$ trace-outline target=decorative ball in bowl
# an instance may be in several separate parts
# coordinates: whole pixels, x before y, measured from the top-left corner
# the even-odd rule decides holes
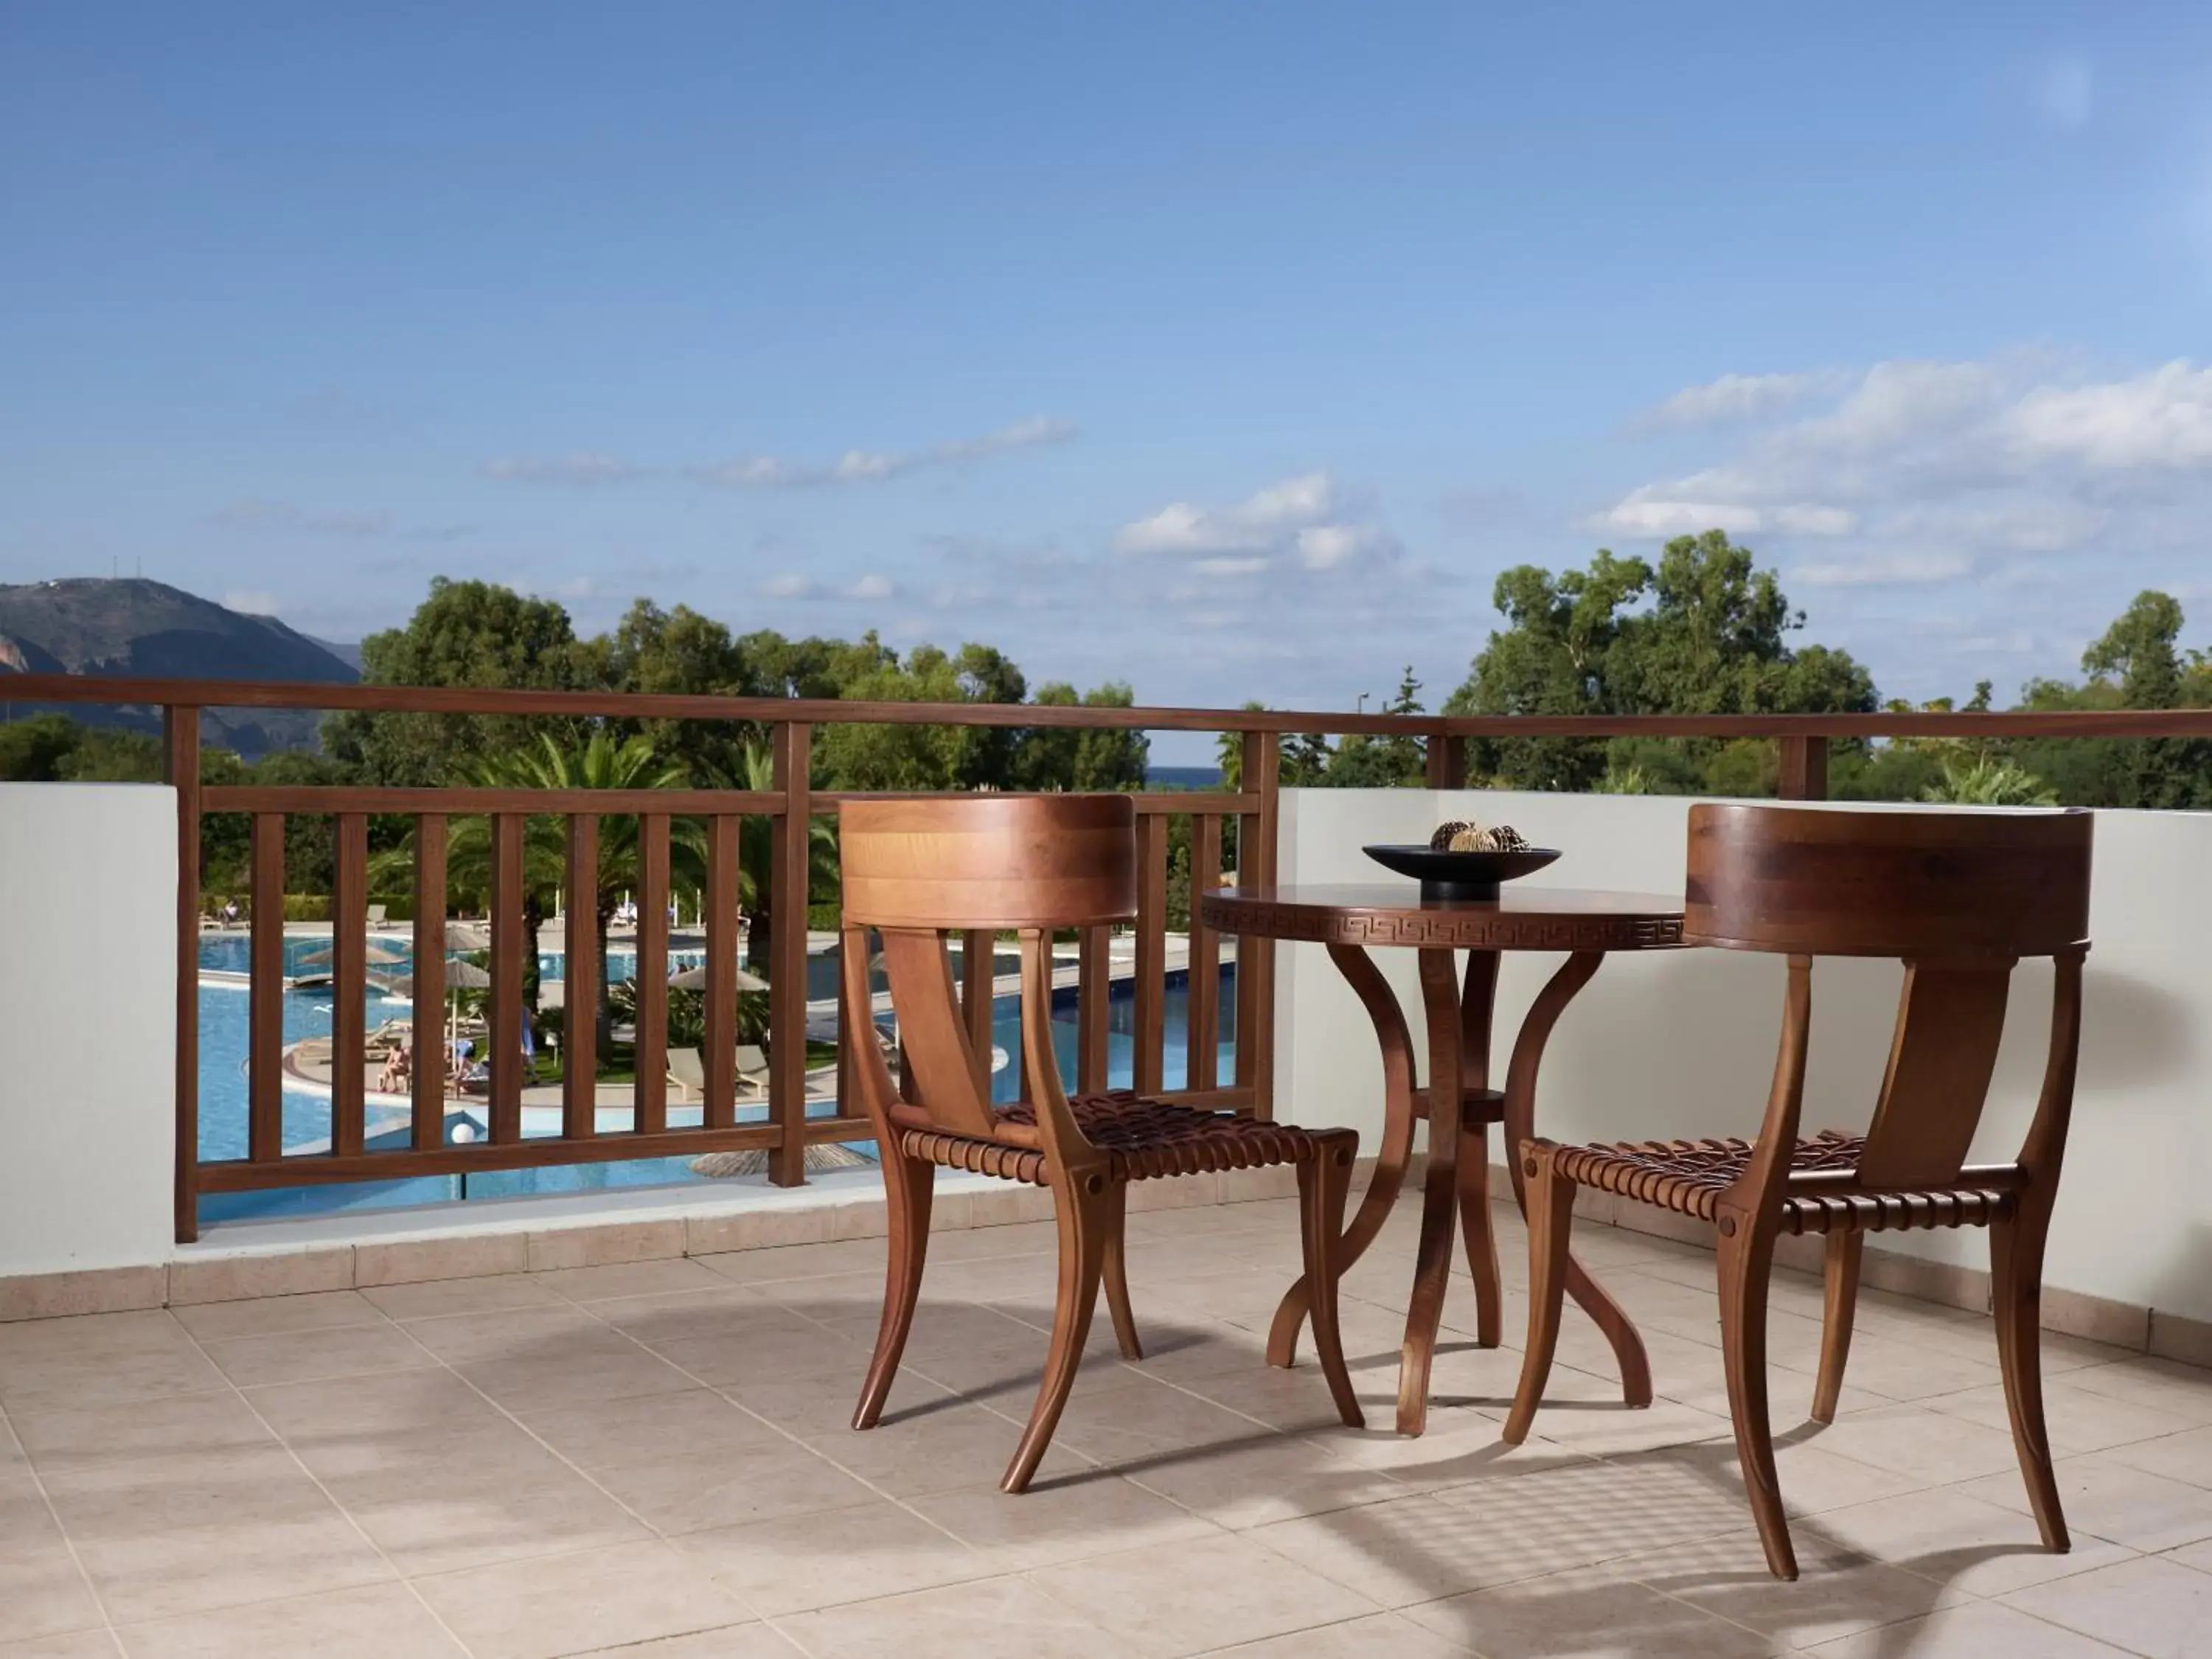
[[[1547,866],[1560,856],[1559,850],[1533,848],[1511,827],[1454,823],[1441,826],[1428,845],[1371,844],[1363,848],[1367,855],[1393,872],[1416,878],[1424,901],[1487,901],[1498,898],[1501,884]]]

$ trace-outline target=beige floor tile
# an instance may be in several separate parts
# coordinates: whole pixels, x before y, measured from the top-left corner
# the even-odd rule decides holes
[[[50,1469],[43,1476],[46,1494],[63,1526],[76,1541],[155,1534],[164,1528],[283,1521],[325,1514],[331,1507],[320,1487],[283,1446],[267,1439],[258,1443],[90,1462]]]
[[[2107,1460],[2200,1486],[2212,1487],[2212,1428],[2200,1428],[2156,1438],[2123,1444],[2103,1453]]]
[[[404,1328],[428,1351],[454,1365],[477,1360],[536,1358],[576,1345],[595,1343],[611,1349],[613,1334],[584,1308],[556,1300],[538,1305],[519,1305],[498,1310],[409,1319]]]
[[[784,1624],[788,1635],[816,1659],[1125,1659],[1137,1651],[1084,1614],[1047,1595],[1024,1578],[1008,1577],[934,1589],[798,1615]]]
[[[743,1334],[689,1337],[655,1343],[655,1351],[702,1383],[742,1391],[757,1384],[818,1377],[858,1389],[872,1350],[825,1328],[786,1316],[791,1322],[749,1328]]]
[[[368,1287],[359,1293],[392,1320],[415,1320],[455,1314],[480,1314],[558,1304],[562,1299],[532,1276],[523,1274],[500,1274],[480,1277]]]
[[[2190,1417],[2081,1389],[2065,1381],[2046,1378],[2045,1385],[2045,1425],[2053,1449],[2061,1455],[2099,1451],[2179,1433],[2198,1425]],[[2010,1418],[2001,1383],[1926,1400],[1920,1403],[1948,1415],[1959,1416],[2008,1435]]]
[[[1260,1527],[1246,1534],[1253,1540],[1389,1608],[1443,1599],[1505,1582],[1516,1574],[1487,1547],[1483,1528],[1468,1510],[1417,1495]]]
[[[994,1480],[1012,1456],[1023,1429],[1006,1417],[973,1406],[927,1413],[914,1420],[859,1431],[846,1428],[810,1440],[813,1449],[891,1498],[906,1499]],[[1092,1460],[1057,1439],[1048,1448],[1036,1479],[1047,1484],[1093,1468]]]
[[[2203,1489],[2112,1461],[2108,1453],[2057,1460],[2056,1471],[2062,1507],[2071,1528],[2116,1541],[2135,1550],[2154,1553],[2212,1538],[2212,1506]],[[2030,1512],[2024,1485],[2016,1474],[1971,1482],[1962,1488],[1972,1496],[2024,1515]]]
[[[1920,1492],[1935,1483],[1923,1477],[1877,1468],[1829,1451],[1816,1441],[1784,1442],[1776,1446],[1778,1474],[1785,1504],[1791,1515],[1813,1516],[1832,1510]],[[1741,1505],[1747,1501],[1732,1433],[1729,1438],[1670,1449],[1662,1455],[1693,1470]]]
[[[37,1486],[27,1476],[0,1478],[0,1641],[27,1640],[102,1625],[102,1613]]]
[[[194,1304],[172,1310],[181,1326],[203,1342],[330,1329],[347,1326],[384,1323],[386,1316],[372,1303],[350,1289]]]
[[[865,1372],[863,1367],[841,1388],[834,1379],[800,1379],[769,1383],[754,1382],[732,1395],[739,1404],[787,1432],[811,1438],[849,1430]],[[902,1367],[893,1385],[878,1428],[886,1430],[921,1419],[935,1413],[961,1409],[969,1402],[909,1367]]]
[[[1741,1501],[1726,1486],[1671,1457],[1652,1455],[1612,1462],[1596,1462],[1537,1449],[1487,1466],[1484,1477],[1438,1490],[1432,1496],[1463,1517],[1454,1534],[1454,1547],[1484,1561],[1486,1586],[1555,1573],[1725,1534],[1745,1522]]]
[[[1839,1638],[1809,1650],[1818,1659],[2118,1659],[2124,1651],[1996,1603],[1978,1603],[1945,1610],[1920,1619]]]
[[[246,1659],[246,1656],[314,1656],[314,1659],[460,1659],[465,1651],[405,1586],[395,1583],[293,1597],[124,1626],[118,1634],[130,1659]]]
[[[635,1541],[650,1536],[645,1526],[599,1490],[541,1450],[537,1462],[514,1467],[460,1464],[439,1457],[329,1480],[330,1491],[345,1512],[404,1575],[429,1574]]]
[[[2067,1373],[2067,1382],[2072,1386],[2192,1419],[2197,1426],[2212,1425],[2212,1371],[2172,1360],[2142,1358],[2087,1367]]]
[[[749,1621],[714,1630],[648,1641],[623,1647],[605,1659],[811,1659],[767,1623]]]
[[[349,1377],[434,1366],[439,1362],[399,1328],[379,1317],[379,1323],[206,1342],[209,1357],[240,1387]]]
[[[458,1375],[441,1368],[395,1372],[378,1376],[373,1386],[335,1388],[323,1382],[261,1387],[243,1391],[249,1404],[283,1440],[297,1448],[387,1446],[402,1454],[412,1442],[506,1426],[502,1414]]]
[[[664,1343],[696,1338],[738,1340],[815,1328],[767,1299],[758,1290],[718,1282],[706,1288],[656,1295],[605,1299],[587,1304],[589,1312],[633,1340],[657,1347]]]
[[[918,1309],[905,1350],[906,1357],[925,1369],[930,1357],[990,1350],[1030,1340],[1049,1341],[1049,1309],[1043,1326],[1033,1326],[996,1309],[970,1303],[926,1304]],[[880,1309],[828,1321],[830,1327],[864,1350],[872,1347],[879,1327]]]
[[[2011,1607],[2134,1653],[2168,1659],[2197,1659],[2212,1653],[2212,1576],[2158,1558],[2144,1558],[2020,1591],[2003,1599]]]
[[[188,1395],[136,1403],[67,1410],[18,1413],[9,1419],[30,1461],[43,1470],[74,1468],[158,1456],[229,1450],[274,1444],[271,1434],[247,1403],[232,1390]]]
[[[1936,1483],[1959,1482],[2018,1468],[2017,1457],[2009,1434],[1906,1402],[1839,1413],[1835,1422],[1816,1434],[1820,1449],[1885,1469]]]
[[[71,1531],[81,1558],[111,1617],[120,1625],[389,1580],[391,1570],[343,1516],[326,1508],[278,1520],[217,1519],[196,1525],[172,1523],[135,1529],[118,1528],[89,1538]]]
[[[1025,1419],[1038,1389],[1050,1340],[1041,1332],[998,1348],[934,1353],[925,1362],[906,1359],[901,1375],[912,1372],[975,1403],[986,1403]],[[1123,1364],[1110,1346],[1110,1331],[1106,1346],[1090,1348],[1079,1370],[1072,1400],[1079,1401],[1122,1390],[1158,1387],[1141,1367]],[[860,1364],[851,1373],[851,1386],[856,1395],[870,1349],[863,1350]]]
[[[124,1653],[117,1636],[105,1627],[49,1637],[33,1638],[20,1642],[0,1640],[0,1659],[120,1659]]]
[[[684,1257],[546,1271],[531,1275],[547,1288],[571,1301],[586,1303],[633,1297],[709,1289],[726,1285],[727,1281],[708,1267]]]
[[[789,1444],[785,1436],[721,1394],[704,1389],[688,1388],[681,1391],[527,1413],[521,1416],[523,1425],[562,1456],[589,1473],[681,1455],[711,1460],[734,1452]]]
[[[1641,1584],[1588,1571],[1532,1579],[1409,1609],[1404,1616],[1425,1629],[1497,1659],[1747,1659],[1775,1651],[1771,1641]]]
[[[142,1337],[135,1332],[120,1343],[96,1339],[0,1352],[0,1405],[12,1415],[40,1411],[137,1402],[227,1387],[225,1379],[184,1330],[161,1312],[89,1316],[86,1319],[51,1322],[58,1325],[145,1318],[162,1322],[154,1333]]]
[[[750,1609],[715,1583],[698,1563],[663,1542],[647,1542],[418,1578],[415,1587],[477,1659],[543,1659],[718,1629],[750,1618]]]
[[[1009,1497],[994,1484],[973,1486],[916,1498],[908,1506],[963,1540],[1006,1571],[1017,1571],[1159,1543],[1209,1536],[1217,1530],[1210,1522],[1115,1474],[1096,1471],[1051,1484],[1039,1484],[1018,1497]]]
[[[1216,1536],[1184,1542],[1158,1545],[1036,1571],[1030,1576],[1048,1594],[1127,1641],[1139,1651],[1164,1658],[1252,1641],[1370,1613],[1377,1606],[1367,1598],[1244,1538]]]
[[[897,1505],[879,1499],[865,1507],[688,1534],[673,1541],[762,1614],[769,1618],[992,1576],[1000,1570],[988,1557]]]
[[[592,1480],[656,1530],[672,1535],[756,1522],[858,1507],[879,1501],[872,1487],[806,1449],[780,1440],[738,1449],[629,1462],[593,1471]]]
[[[1123,1460],[1115,1467],[1139,1484],[1226,1528],[1238,1529],[1347,1508],[1404,1494],[1408,1489],[1382,1471],[1346,1461],[1313,1440],[1276,1437],[1261,1442],[1163,1453],[1148,1458]]]
[[[2212,1539],[2165,1553],[2165,1559],[2212,1574]]]
[[[2057,1555],[2044,1548],[2031,1518],[1970,1496],[1958,1488],[1940,1488],[1823,1513],[1806,1528],[1830,1544],[1878,1559],[1981,1596],[1997,1596],[2030,1585],[2098,1569],[2133,1557],[2136,1552],[2077,1530],[2070,1553]]]
[[[1807,1524],[1791,1528],[1801,1577],[1794,1583],[1771,1577],[1754,1531],[1749,1528],[1615,1563],[1607,1569],[1763,1634],[1784,1647],[1802,1649],[1859,1632],[1911,1619],[1972,1600],[1964,1592],[1894,1566],[1865,1559],[1825,1542],[1815,1527]]]
[[[1398,1613],[1377,1613],[1266,1639],[1232,1649],[1224,1659],[1464,1659],[1469,1650],[1459,1643],[1426,1630]]]
[[[703,1255],[692,1259],[698,1265],[735,1284],[756,1284],[808,1279],[866,1271],[878,1274],[879,1290],[885,1257],[885,1246],[882,1241],[871,1239],[782,1247]],[[933,1265],[945,1258],[942,1239],[932,1240]]]
[[[532,1356],[473,1361],[457,1367],[465,1379],[507,1411],[519,1413],[689,1391],[696,1382],[653,1353],[631,1344],[617,1349],[592,1346],[564,1350],[557,1346]]]

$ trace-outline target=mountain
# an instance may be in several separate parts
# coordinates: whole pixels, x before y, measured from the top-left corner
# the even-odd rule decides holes
[[[349,684],[359,680],[358,668],[332,650],[270,617],[238,612],[150,579],[79,578],[0,587],[0,701],[9,673],[62,673],[83,676],[276,681]],[[204,718],[204,739],[252,757],[271,750],[314,747],[321,718],[313,711],[209,709]],[[157,732],[159,710],[87,705],[65,708],[81,720]],[[33,712],[23,705],[7,704],[13,714]]]

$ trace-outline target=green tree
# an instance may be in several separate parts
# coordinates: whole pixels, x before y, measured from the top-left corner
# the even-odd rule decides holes
[[[580,678],[617,692],[695,696],[752,696],[766,692],[745,652],[726,625],[680,605],[665,611],[648,599],[638,599],[609,634],[580,643],[576,650]],[[745,744],[763,736],[757,725],[732,720],[650,720],[619,722],[617,735],[644,737],[657,754],[679,763],[696,777],[708,769],[727,769]],[[780,682],[769,695],[785,695]]]
[[[767,816],[747,815],[739,821],[739,902],[748,919],[747,956],[756,971],[766,976],[770,956],[772,915],[775,896],[773,877],[773,823]],[[816,891],[836,892],[840,879],[836,837],[830,822],[819,817],[809,819],[808,898]],[[709,773],[707,781],[714,787],[764,793],[775,789],[773,754],[765,744],[756,743],[739,751],[732,773]]]
[[[1656,565],[1600,550],[1586,570],[1553,574],[1535,567],[1521,566],[1500,576],[1492,596],[1508,626],[1494,633],[1444,709],[1453,714],[1595,714],[1870,712],[1876,706],[1871,678],[1849,654],[1814,645],[1793,650],[1788,637],[1804,625],[1771,571],[1757,569],[1752,553],[1713,531],[1668,542]],[[1511,738],[1471,744],[1474,768],[1516,787],[1590,788],[1607,770],[1607,744],[1570,739]],[[1723,744],[1685,744],[1707,787],[1769,791],[1772,786],[1770,763]]]
[[[1043,791],[1103,792],[1140,789],[1146,781],[1150,738],[1141,731],[1038,727],[1024,732],[1019,748],[1017,771],[1022,788]],[[1037,688],[1033,702],[1042,707],[1127,708],[1134,705],[1133,690],[1125,683],[1113,682],[1079,696],[1073,685],[1055,681]]]
[[[2059,804],[2057,794],[2042,780],[2008,761],[1984,759],[1947,768],[1942,778],[1924,790],[1920,799],[1930,802],[1959,805],[2027,806],[2052,806]]]
[[[511,690],[580,690],[592,685],[592,653],[580,650],[568,613],[555,601],[524,597],[495,584],[436,578],[406,627],[371,635],[362,643],[363,682],[371,684]],[[368,784],[433,787],[468,774],[481,759],[531,744],[532,722],[509,718],[439,714],[375,714],[345,710],[325,724],[325,745],[331,755]],[[574,723],[536,722],[567,743],[582,740]]]
[[[1425,752],[1423,739],[1410,734],[1395,733],[1381,736],[1353,733],[1339,743],[1320,781],[1336,787],[1420,787],[1425,783]],[[1399,688],[1380,712],[1389,715],[1413,716],[1425,711],[1418,696],[1422,687],[1410,665],[1404,669]]]

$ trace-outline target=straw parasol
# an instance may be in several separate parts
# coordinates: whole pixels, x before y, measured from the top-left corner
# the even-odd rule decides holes
[[[454,993],[465,989],[489,989],[492,983],[491,975],[483,968],[465,960],[452,960],[444,963],[447,1010],[446,1047],[449,1054],[455,1040],[458,1018],[458,1006],[453,1000]],[[408,974],[392,981],[393,988],[411,998],[414,991],[415,976]]]
[[[687,990],[705,990],[708,983],[708,969],[705,963],[683,970],[669,980],[671,988]],[[769,989],[768,981],[741,967],[735,969],[736,988],[741,992],[761,992]]]
[[[375,939],[366,940],[366,960],[371,963],[392,964],[410,960],[410,952],[391,943]],[[297,965],[304,967],[332,965],[335,961],[335,945],[325,945],[303,954],[297,960]]]

